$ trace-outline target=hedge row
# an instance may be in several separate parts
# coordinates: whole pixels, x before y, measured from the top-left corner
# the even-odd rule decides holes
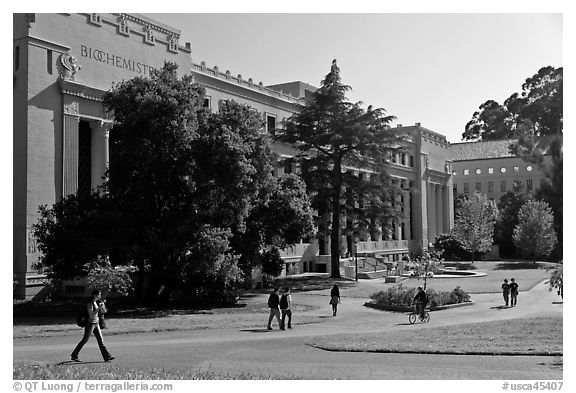
[[[374,304],[389,306],[398,306],[409,307],[417,293],[417,288],[407,288],[400,284],[396,286],[391,287],[384,291],[377,292],[370,296]],[[430,307],[435,307],[452,304],[456,304],[470,301],[470,295],[458,286],[450,292],[439,292],[429,288],[426,291]]]

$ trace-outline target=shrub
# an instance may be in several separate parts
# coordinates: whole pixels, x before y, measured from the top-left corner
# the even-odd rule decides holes
[[[380,291],[370,296],[372,303],[387,306],[400,306],[409,307],[411,304],[416,294],[416,288],[407,288],[400,284],[397,286],[393,286],[384,291]],[[439,292],[431,288],[427,288],[426,292],[429,302],[429,307],[436,307],[451,304],[456,304],[470,301],[470,295],[458,286],[453,291],[449,292],[445,291]]]
[[[445,260],[457,260],[464,261],[472,259],[472,255],[469,251],[465,250],[463,246],[460,241],[455,238],[452,234],[441,234],[435,237],[434,248],[439,251],[441,258]]]

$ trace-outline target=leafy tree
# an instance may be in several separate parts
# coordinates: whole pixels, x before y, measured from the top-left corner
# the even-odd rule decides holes
[[[478,140],[515,139],[510,146],[510,151],[528,162],[536,164],[546,175],[548,182],[537,193],[536,198],[546,200],[553,209],[555,220],[554,227],[559,239],[554,258],[560,260],[562,256],[563,232],[562,212],[563,174],[562,134],[563,130],[563,69],[548,66],[542,68],[522,85],[522,92],[513,94],[501,105],[491,99],[480,106],[480,111],[475,112],[472,119],[467,125],[462,136],[464,140]],[[544,159],[545,154],[552,157],[552,165],[547,165]]]
[[[472,253],[472,261],[477,253],[483,253],[489,251],[492,245],[494,230],[494,226],[498,216],[498,211],[494,203],[487,199],[486,195],[476,192],[467,198],[461,201],[460,209],[456,213],[456,218],[453,232],[454,238],[458,240],[462,245],[464,249]]]
[[[445,260],[455,260],[466,261],[471,259],[472,257],[471,253],[465,250],[461,243],[455,238],[453,233],[448,234],[441,234],[436,236],[434,244],[434,249],[438,250],[441,258]]]
[[[122,212],[127,240],[133,246],[126,258],[135,260],[141,273],[149,266],[151,281],[150,294],[157,292],[162,285],[170,287],[176,281],[170,275],[170,266],[175,264],[182,256],[191,235],[200,229],[197,217],[198,206],[193,194],[196,185],[192,176],[197,162],[193,154],[192,146],[197,137],[198,124],[197,113],[201,109],[203,91],[187,74],[180,79],[176,73],[177,65],[167,62],[162,69],[153,72],[150,78],[138,77],[115,85],[104,97],[104,104],[114,115],[115,124],[110,134],[110,155],[108,189]]]
[[[130,272],[132,269],[128,266],[112,266],[109,259],[104,257],[100,257],[95,261],[90,263],[85,267],[88,272],[87,277],[88,284],[93,288],[97,288],[101,290],[104,298],[106,297],[110,291],[114,291],[120,295],[127,296],[132,290],[132,280],[130,276]]]
[[[349,188],[358,194],[361,190],[351,187],[350,183],[353,174],[343,173],[346,167],[362,168],[384,176],[385,172],[384,164],[386,155],[399,139],[389,128],[389,123],[394,117],[385,115],[385,109],[369,107],[365,110],[361,107],[361,103],[351,103],[346,100],[346,93],[351,88],[341,82],[340,71],[334,59],[330,71],[321,83],[321,87],[311,95],[310,99],[287,122],[284,129],[278,129],[275,136],[278,141],[291,144],[306,154],[306,162],[302,164],[305,179],[312,196],[312,203],[318,212],[318,223],[320,235],[329,233],[331,241],[331,277],[340,277],[339,268],[341,224],[341,214],[346,205],[345,189]],[[384,190],[387,184],[381,181],[373,181],[381,201],[384,197]],[[363,194],[374,190],[362,189]],[[377,180],[375,175],[369,180]],[[357,198],[355,202],[359,203],[361,198]],[[375,196],[371,201],[378,201]],[[370,181],[365,177],[364,182]]]
[[[500,254],[504,256],[512,257],[516,255],[516,249],[513,240],[513,233],[514,229],[518,223],[518,213],[520,209],[531,197],[523,192],[514,192],[510,191],[503,195],[502,195],[498,203],[499,214],[495,229],[494,242],[499,245]]]
[[[531,257],[535,263],[537,258],[545,258],[549,256],[557,242],[556,234],[553,228],[553,223],[554,217],[551,209],[547,203],[543,201],[530,200],[522,206],[518,214],[518,223],[514,229],[513,240],[523,256]]]
[[[39,219],[33,227],[39,250],[41,251],[37,267],[45,271],[50,280],[69,279],[86,275],[89,271],[88,266],[98,261],[100,257],[107,256],[122,248],[122,220],[119,212],[111,199],[105,193],[94,193],[89,197],[80,197],[76,195],[70,195],[62,199],[49,208],[45,205],[39,206]]]
[[[548,66],[540,69],[537,74],[527,79],[523,85],[521,94],[514,93],[502,105],[493,100],[488,100],[480,106],[480,110],[474,113],[472,119],[466,126],[462,138],[466,140],[483,140],[515,139],[524,136],[539,137],[549,135],[558,135],[562,133],[563,119],[563,68],[555,68]]]

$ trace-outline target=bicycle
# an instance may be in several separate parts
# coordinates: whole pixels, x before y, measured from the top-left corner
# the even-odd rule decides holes
[[[410,324],[414,324],[416,321],[417,317],[419,318],[421,322],[426,323],[428,323],[430,319],[430,315],[429,315],[428,311],[425,310],[424,314],[424,318],[421,317],[418,308],[416,304],[414,311],[412,311],[409,315],[408,313],[408,317]]]

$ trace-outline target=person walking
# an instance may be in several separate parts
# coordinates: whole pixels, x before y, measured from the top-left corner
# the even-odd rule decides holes
[[[292,330],[291,323],[292,314],[291,309],[291,301],[290,288],[286,287],[283,294],[281,296],[279,304],[281,312],[281,320],[280,329],[284,331],[286,326],[285,323],[286,317],[288,317],[288,321],[287,328]]]
[[[100,290],[96,289],[92,292],[90,303],[89,301],[86,306],[88,314],[88,319],[84,328],[84,333],[83,337],[71,354],[71,360],[78,362],[80,361],[78,356],[82,348],[88,341],[92,333],[93,333],[96,338],[103,359],[107,362],[115,359],[108,351],[104,344],[99,322],[99,318],[98,316],[100,311],[106,312],[105,303],[100,301],[101,299],[101,294]]]
[[[280,327],[281,325],[280,316],[279,303],[278,288],[274,288],[272,293],[270,295],[268,301],[268,305],[270,309],[270,311],[268,323],[267,328],[268,330],[272,330],[271,322],[275,316],[277,320]]]
[[[510,290],[510,302],[512,307],[513,307],[517,304],[518,290],[518,284],[516,283],[514,278],[511,278],[511,283],[509,284]]]
[[[333,312],[333,316],[335,317],[337,313],[338,304],[341,302],[340,299],[340,294],[338,286],[335,284],[331,290],[330,294],[331,300],[330,298],[329,304],[331,304]]]
[[[505,306],[508,306],[509,301],[510,287],[510,286],[507,279],[504,279],[504,281],[501,287],[502,289],[503,297],[505,302]]]

